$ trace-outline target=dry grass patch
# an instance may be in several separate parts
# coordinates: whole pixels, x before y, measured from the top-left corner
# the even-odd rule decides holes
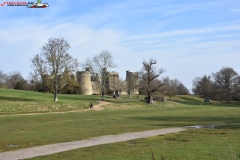
[[[111,110],[122,109],[138,108],[140,108],[144,107],[144,105],[134,104],[129,104],[125,103],[127,104],[108,104],[103,106],[102,108]]]

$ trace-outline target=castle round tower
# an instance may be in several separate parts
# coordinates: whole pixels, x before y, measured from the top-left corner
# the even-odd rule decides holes
[[[81,71],[79,75],[79,81],[81,88],[82,94],[87,95],[91,95],[92,93],[92,88],[91,79],[91,75],[88,68],[87,70],[86,68],[86,71]]]

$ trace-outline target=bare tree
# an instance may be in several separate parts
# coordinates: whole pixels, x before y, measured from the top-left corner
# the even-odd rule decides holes
[[[2,70],[0,70],[0,85],[4,84],[6,80],[7,76],[7,74],[4,74]]]
[[[164,78],[163,79],[164,87],[165,91],[164,89],[165,96],[166,95],[170,98],[178,94],[178,90],[177,86],[178,88],[178,83],[177,79],[173,80],[171,80],[168,76]]]
[[[213,85],[213,81],[212,81],[210,76],[204,75],[201,80],[200,85],[200,94],[204,96],[205,97],[211,97],[212,95]]]
[[[31,72],[30,71],[28,78],[27,76],[28,90],[35,91],[36,91],[36,84],[33,73]]]
[[[146,86],[147,94],[148,97],[147,102],[150,104],[152,104],[152,93],[156,91],[160,91],[161,92],[165,90],[161,88],[161,87],[165,84],[161,83],[155,86],[153,85],[155,80],[164,72],[164,69],[158,69],[158,70],[153,66],[158,62],[154,59],[149,59],[149,61],[143,61],[143,67],[141,72],[140,73],[141,82],[145,84],[142,84]]]
[[[35,69],[34,71],[29,73],[29,77],[28,81],[31,89],[36,91],[43,92],[48,92],[53,93],[53,81],[51,76],[46,74],[48,73],[46,72],[47,73],[43,73],[40,75]],[[41,65],[45,65],[43,64],[41,64]],[[39,65],[40,67],[40,63]]]
[[[125,81],[121,78],[119,80],[118,87],[118,91],[122,94],[123,91],[126,90],[126,85]]]
[[[237,91],[239,90],[235,90],[238,88],[239,84],[239,76],[236,71],[229,67],[223,67],[220,71],[212,74],[214,79],[214,83],[215,89],[220,95],[221,99],[226,99],[224,100],[230,101],[232,95],[233,95],[239,92]]]
[[[192,90],[195,95],[200,95],[200,87],[201,77],[197,77],[193,80],[192,81],[192,86],[193,86]]]
[[[113,60],[113,58],[110,52],[105,50],[104,50],[98,55],[94,55],[93,58],[87,58],[85,62],[81,64],[82,68],[88,68],[90,72],[93,77],[99,77],[95,79],[99,85],[102,96],[102,100],[104,100],[104,97],[106,82],[108,74],[107,71],[109,68],[113,68],[117,66],[116,65]]]
[[[7,81],[9,88],[11,88],[15,89],[17,84],[17,82],[21,81],[22,79],[23,81],[23,78],[20,72],[16,71],[12,72],[10,72],[7,77]]]
[[[238,78],[238,84],[235,90],[236,94],[233,95],[233,99],[236,100],[240,101],[240,75]]]
[[[114,89],[113,90],[114,96],[117,97],[119,96],[118,92],[119,92],[123,89],[124,85],[124,81],[120,78],[121,79],[117,78],[113,78],[110,82],[110,88]]]
[[[189,91],[182,82],[181,83],[178,79],[174,78],[176,79],[171,79],[167,76],[168,77],[164,77],[162,80],[164,84],[164,86],[165,92],[164,90],[165,95],[169,96],[169,98],[176,95],[185,95],[189,93]]]
[[[179,82],[179,83],[177,87],[178,91],[178,95],[185,95],[189,94],[189,91],[186,87],[182,82]]]
[[[68,52],[68,50],[70,47],[69,43],[62,38],[50,38],[47,43],[43,46],[40,54],[37,54],[33,57],[32,62],[32,66],[34,70],[35,73],[40,76],[41,80],[46,82],[45,84],[50,88],[53,90],[54,96],[54,101],[58,101],[57,95],[59,91],[60,88],[63,87],[62,84],[67,75],[68,77],[70,72],[73,76],[73,72],[75,72],[78,66],[78,64],[77,59],[73,58]]]
[[[199,95],[203,97],[210,97],[212,96],[213,88],[213,81],[212,81],[210,76],[205,75],[202,77],[196,77],[193,81],[193,87],[192,92],[193,90],[194,94]]]

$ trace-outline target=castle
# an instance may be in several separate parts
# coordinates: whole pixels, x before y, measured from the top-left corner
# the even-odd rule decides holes
[[[106,79],[105,80],[105,84],[104,89],[105,87],[105,93],[109,93],[108,94],[117,92],[119,94],[127,94],[128,92],[127,81],[131,79],[135,82],[134,83],[131,93],[132,94],[139,94],[137,84],[138,86],[138,74],[139,73],[135,72],[126,71],[126,80],[122,82],[120,81],[118,73],[114,71],[110,72],[106,71],[107,73]],[[99,94],[100,94],[101,90],[98,82],[100,81],[99,77],[98,76],[94,77],[91,74],[88,68],[84,71],[79,71],[76,76],[77,80],[81,87],[82,94],[86,95]]]

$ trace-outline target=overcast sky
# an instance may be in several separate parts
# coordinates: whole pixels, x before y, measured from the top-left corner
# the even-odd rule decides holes
[[[30,72],[32,71],[30,59],[36,54],[40,53],[42,46],[52,37],[62,37],[71,44],[69,52],[73,57],[78,58],[79,62],[83,62],[86,58],[98,54],[103,50],[107,50],[111,52],[118,67],[111,70],[119,72],[120,76],[125,79],[127,69],[135,72],[140,70],[142,66],[142,61],[150,58],[154,58],[158,60],[157,67],[162,67],[167,71],[161,76],[167,76],[179,79],[190,91],[192,87],[192,80],[198,76],[209,75],[220,70],[224,66],[231,67],[240,74],[240,0],[128,0],[63,0],[59,1],[49,0],[42,3],[49,3],[49,7],[45,9],[34,9],[17,6],[0,6],[0,69],[7,73],[13,71],[17,71],[21,72],[24,78],[28,78]],[[6,1],[0,1],[1,4]]]

